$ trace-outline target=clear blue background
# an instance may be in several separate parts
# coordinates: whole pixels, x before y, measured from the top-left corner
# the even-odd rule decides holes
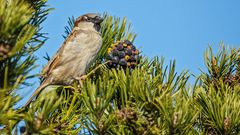
[[[150,57],[157,56],[165,56],[167,64],[171,59],[176,59],[177,63],[177,71],[179,72],[184,69],[188,69],[195,74],[199,74],[199,68],[204,68],[203,55],[209,44],[217,51],[222,40],[227,45],[231,47],[240,47],[240,0],[234,0],[171,0],[117,0],[63,0],[59,1],[55,0],[49,0],[49,6],[55,8],[49,15],[43,26],[45,32],[49,33],[48,37],[50,38],[42,48],[37,52],[39,68],[38,68],[33,72],[38,74],[47,61],[43,57],[47,53],[51,56],[54,54],[63,42],[62,34],[64,34],[64,28],[67,24],[67,20],[69,16],[77,17],[85,13],[94,12],[102,13],[107,12],[111,15],[121,17],[126,17],[133,25],[133,31],[138,34],[134,44],[138,47],[142,47],[143,54]],[[38,85],[38,79],[32,80],[36,85],[27,88],[22,94],[30,96],[30,92],[33,92]]]

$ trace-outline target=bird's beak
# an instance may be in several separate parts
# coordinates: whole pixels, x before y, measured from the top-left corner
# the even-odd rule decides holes
[[[103,18],[99,17],[98,15],[94,20],[94,23],[100,25],[101,23],[102,21],[103,23]]]

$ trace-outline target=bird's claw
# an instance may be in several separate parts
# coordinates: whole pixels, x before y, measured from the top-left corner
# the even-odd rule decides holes
[[[82,88],[83,86],[83,82],[87,77],[87,75],[83,75],[79,77],[74,78],[79,82],[79,87]]]

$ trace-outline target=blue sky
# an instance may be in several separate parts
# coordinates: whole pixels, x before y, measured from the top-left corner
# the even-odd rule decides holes
[[[125,17],[132,23],[134,32],[138,34],[134,44],[138,47],[142,47],[143,54],[150,57],[157,56],[165,56],[167,64],[171,59],[176,59],[177,63],[177,71],[179,72],[185,69],[189,69],[192,73],[197,74],[199,73],[199,68],[204,68],[203,55],[209,44],[211,44],[214,50],[217,50],[221,41],[222,41],[227,45],[233,47],[240,47],[240,1],[236,0],[227,1],[227,0],[179,0],[131,0],[84,0],[64,0],[60,1],[54,0],[49,0],[49,6],[55,8],[49,15],[43,26],[45,32],[49,33],[49,39],[43,47],[37,52],[39,68],[34,71],[38,73],[41,71],[41,67],[45,65],[47,61],[43,57],[47,53],[51,56],[56,52],[64,40],[61,35],[64,33],[64,28],[67,24],[67,20],[69,16],[77,17],[85,13],[94,12],[102,13],[107,12],[111,15],[121,17]],[[32,88],[28,88],[29,91],[33,91],[38,85],[38,80],[31,80],[36,83]]]

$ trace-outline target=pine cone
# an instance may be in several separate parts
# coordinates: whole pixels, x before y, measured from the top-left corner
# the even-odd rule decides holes
[[[231,75],[225,75],[224,78],[224,82],[230,85],[231,86],[233,86],[236,80],[236,77],[235,76],[230,74]]]
[[[124,69],[128,68],[133,69],[136,67],[139,62],[140,58],[139,56],[139,52],[136,48],[130,41],[126,40],[123,42],[119,41],[113,44],[112,44],[110,48],[108,48],[108,53],[106,58],[109,62],[108,64],[109,68],[118,68],[122,67]]]
[[[230,117],[226,117],[224,120],[224,130],[227,131],[230,129],[231,125],[231,118]]]
[[[116,112],[116,115],[119,120],[127,122],[136,121],[138,119],[137,114],[132,108],[124,108]]]
[[[7,58],[9,52],[11,48],[10,49],[10,45],[6,44],[0,43],[0,59],[2,57],[3,58]]]

